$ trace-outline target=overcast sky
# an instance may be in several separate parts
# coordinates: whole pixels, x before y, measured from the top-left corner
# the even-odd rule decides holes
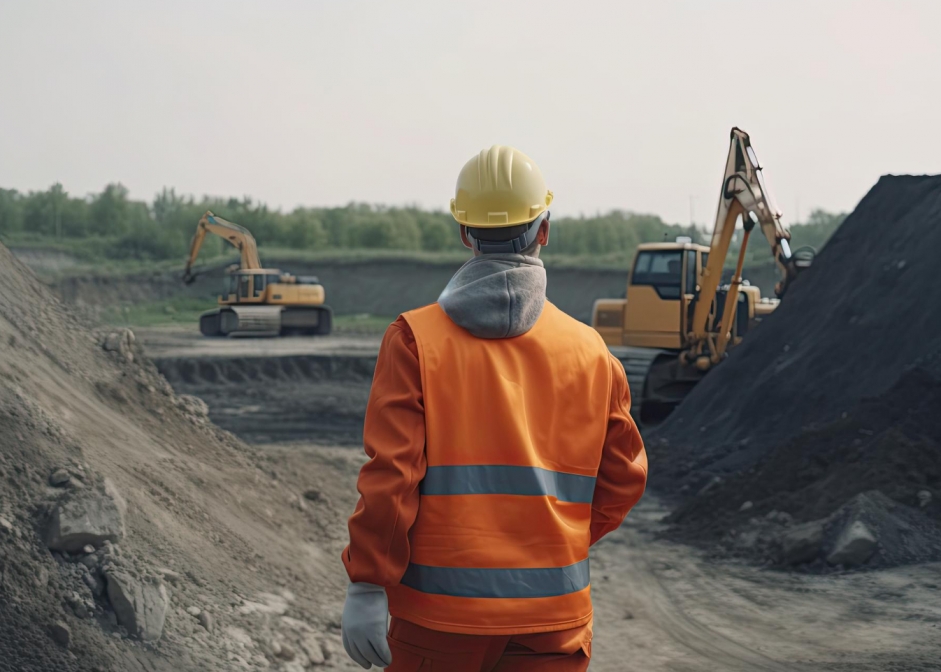
[[[791,0],[586,1],[538,0],[411,1],[299,0],[80,1],[4,0],[0,4],[0,186],[32,191],[60,181],[72,195],[98,191],[108,182],[121,181],[136,198],[149,199],[165,185],[187,194],[250,195],[277,207],[345,204],[350,200],[446,209],[461,165],[481,148],[495,143],[515,145],[538,162],[556,196],[556,214],[589,214],[614,208],[656,213],[673,222],[689,222],[691,197],[697,223],[713,218],[730,128],[735,124],[748,131],[787,221],[816,207],[848,211],[884,173],[940,173],[941,162],[941,1]]]

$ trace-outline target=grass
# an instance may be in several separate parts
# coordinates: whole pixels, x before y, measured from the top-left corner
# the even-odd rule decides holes
[[[176,297],[176,298],[159,301],[141,302],[129,305],[115,306],[108,307],[102,311],[100,318],[103,323],[117,326],[140,327],[160,326],[177,324],[189,326],[198,325],[199,317],[201,313],[216,306],[215,302],[202,299],[187,297]]]
[[[173,299],[145,302],[106,308],[99,316],[102,323],[114,326],[143,327],[171,326],[176,325],[194,329],[198,324],[200,314],[217,306],[214,301],[188,297],[178,297]],[[340,334],[382,334],[395,318],[363,314],[357,315],[333,315],[333,332]]]

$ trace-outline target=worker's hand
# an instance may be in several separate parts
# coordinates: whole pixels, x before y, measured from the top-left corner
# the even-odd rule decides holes
[[[383,587],[369,583],[349,583],[348,591],[343,611],[341,628],[343,646],[350,657],[364,669],[368,669],[373,665],[383,669],[392,663],[392,655],[387,642],[388,599]]]

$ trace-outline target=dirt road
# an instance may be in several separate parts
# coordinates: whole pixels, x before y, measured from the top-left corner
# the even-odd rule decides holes
[[[897,568],[892,570],[822,576],[771,571],[729,562],[709,560],[693,549],[654,538],[664,511],[652,497],[647,497],[621,528],[594,548],[592,559],[593,596],[595,608],[594,672],[611,672],[635,669],[647,672],[724,670],[747,672],[842,670],[937,670],[941,653],[941,564]]]

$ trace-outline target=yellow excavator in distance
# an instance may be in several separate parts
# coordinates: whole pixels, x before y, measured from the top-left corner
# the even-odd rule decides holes
[[[639,244],[632,266],[625,299],[600,299],[594,303],[592,324],[625,367],[641,424],[651,425],[663,420],[685,397],[696,383],[728,354],[759,321],[773,311],[797,274],[813,263],[814,249],[804,247],[792,253],[789,246],[790,235],[767,187],[747,132],[733,128],[712,238],[709,246],[695,244],[688,238],[678,238],[676,242]],[[749,236],[757,223],[768,241],[781,277],[775,289],[778,298],[762,298],[759,289],[742,280],[742,269]],[[720,286],[725,262],[739,221],[744,234],[731,284]]]
[[[193,237],[182,280],[189,285],[196,277],[193,267],[205,238],[209,233],[222,237],[240,251],[240,264],[227,268],[226,287],[218,299],[219,307],[200,315],[200,331],[206,336],[326,335],[331,331],[332,311],[325,303],[325,290],[316,277],[295,276],[277,269],[262,268],[254,238],[247,229],[223,219],[208,211],[199,221]]]

